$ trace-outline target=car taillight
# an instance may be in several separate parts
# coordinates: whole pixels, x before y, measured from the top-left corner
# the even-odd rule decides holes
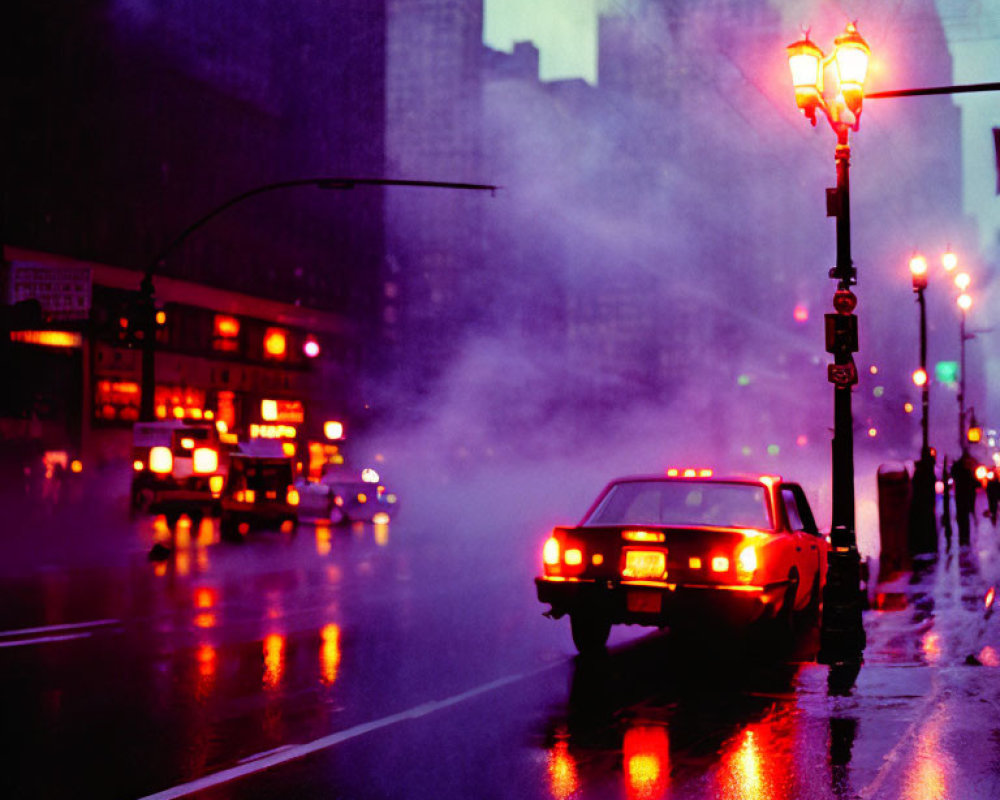
[[[717,556],[712,558],[711,563],[711,568],[713,572],[723,573],[724,572],[728,572],[730,567],[730,562],[728,558],[724,556]]]
[[[548,566],[554,566],[558,564],[560,560],[560,548],[558,540],[551,536],[545,543],[543,550],[543,563]]]
[[[746,545],[738,552],[736,560],[736,566],[737,576],[741,579],[748,580],[752,577],[758,566],[756,550],[752,545]]]
[[[212,475],[209,480],[209,487],[212,494],[217,496],[222,492],[224,481],[223,476],[219,475]]]
[[[357,502],[361,504],[363,504],[367,502],[367,495],[363,493],[358,493],[357,496]]]
[[[149,467],[152,472],[159,474],[169,474],[173,468],[173,457],[170,448],[163,446],[156,446],[150,449],[149,458]]]
[[[293,506],[299,504],[299,492],[293,487],[289,487],[286,494],[286,499],[288,504]]]
[[[146,467],[143,461],[139,459],[135,459],[133,463],[133,468],[135,472],[140,472]]]
[[[255,491],[250,489],[240,490],[235,493],[235,498],[237,502],[253,503],[255,500]]]
[[[572,566],[576,566],[581,564],[583,559],[582,552],[579,548],[570,548],[565,551],[563,555],[563,559],[566,564]]]
[[[193,454],[192,467],[194,472],[198,474],[206,474],[215,472],[218,468],[218,453],[214,449],[205,447],[194,448]]]

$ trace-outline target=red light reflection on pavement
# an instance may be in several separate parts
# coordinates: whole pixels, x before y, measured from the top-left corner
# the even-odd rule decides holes
[[[717,775],[716,795],[731,800],[776,800],[796,796],[791,788],[795,780],[794,771],[795,758],[791,748],[795,737],[794,732],[775,725],[773,720],[750,726],[732,740],[722,754],[721,770]]]
[[[567,800],[575,794],[579,788],[576,763],[568,748],[568,743],[564,740],[558,740],[549,751],[547,764],[549,779],[549,786],[550,792],[555,800]]]
[[[201,643],[196,652],[196,658],[198,670],[198,674],[195,693],[198,700],[203,702],[213,689],[217,666],[217,652],[214,646],[208,643]]]
[[[336,679],[341,658],[340,643],[340,627],[334,623],[329,623],[322,628],[320,633],[322,641],[319,654],[321,681],[324,685],[332,685]]]
[[[670,763],[669,758],[669,741],[666,729],[658,726],[637,726],[625,731],[623,743],[623,765],[626,784],[626,796],[631,800],[654,800],[663,796],[669,784]]]
[[[996,667],[1000,666],[1000,654],[994,647],[987,645],[982,648],[977,656],[982,665],[990,667]]]
[[[916,744],[916,752],[913,757],[913,766],[908,775],[904,790],[903,800],[944,800],[956,796],[952,778],[956,770],[956,766],[946,747],[942,746],[942,725],[944,718],[939,709],[921,729]]]
[[[277,688],[282,678],[284,670],[284,657],[285,637],[280,634],[270,634],[263,640],[263,652],[264,664],[263,685],[265,689],[271,690]]]

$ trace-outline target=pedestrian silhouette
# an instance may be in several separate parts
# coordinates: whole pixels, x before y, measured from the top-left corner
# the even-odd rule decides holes
[[[1000,474],[995,471],[994,477],[987,482],[986,487],[986,494],[988,505],[990,519],[993,526],[996,526],[997,518],[998,503],[1000,503]]]
[[[968,546],[970,542],[970,521],[975,512],[975,503],[976,481],[972,466],[973,459],[967,453],[963,453],[962,457],[956,460],[952,468],[952,475],[955,493],[955,513],[959,536],[959,546]]]

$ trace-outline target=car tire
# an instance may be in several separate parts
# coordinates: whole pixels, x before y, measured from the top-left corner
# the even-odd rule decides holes
[[[577,611],[570,614],[571,629],[573,641],[580,655],[587,656],[605,652],[607,640],[610,634],[611,624],[607,617],[591,611]]]
[[[242,537],[240,536],[237,523],[233,520],[223,515],[220,521],[220,539],[223,541],[242,541]]]
[[[789,575],[789,579],[782,604],[777,613],[774,621],[775,634],[780,639],[792,639],[795,632],[795,599],[797,595],[799,579],[798,574],[794,572]]]

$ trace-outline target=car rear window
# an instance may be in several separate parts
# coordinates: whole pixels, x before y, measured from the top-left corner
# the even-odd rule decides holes
[[[276,491],[283,492],[292,482],[292,471],[290,463],[278,462],[261,462],[242,459],[233,459],[230,464],[229,479],[230,491],[238,491],[242,489],[249,489],[259,492]]]
[[[750,484],[688,481],[628,481],[613,485],[598,506],[585,521],[583,525],[640,525],[707,526],[750,528],[769,530],[772,526],[764,487]]]

